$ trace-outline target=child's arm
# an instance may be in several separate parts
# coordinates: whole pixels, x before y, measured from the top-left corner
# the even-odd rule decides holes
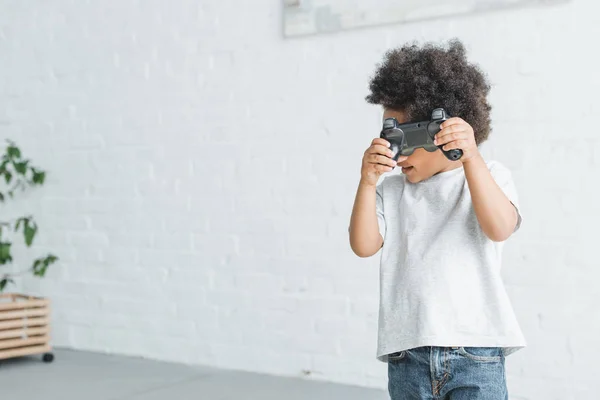
[[[360,257],[369,257],[378,252],[383,243],[383,235],[384,227],[379,225],[384,223],[382,212],[378,212],[378,200],[381,211],[382,202],[377,191],[377,183],[379,178],[383,173],[391,171],[396,166],[396,162],[391,158],[392,153],[386,140],[379,138],[375,138],[368,149],[364,153],[361,170],[361,179],[358,187],[352,212],[349,230],[350,245],[354,253]],[[403,161],[407,157],[399,157],[398,162]]]
[[[479,152],[472,127],[466,122],[460,118],[450,118],[439,126],[443,129],[436,136],[434,143],[438,145],[443,145],[444,150],[460,149],[464,152],[460,160],[463,165],[477,219],[484,233],[493,241],[505,241],[514,232],[518,222],[519,215],[516,208],[496,182]]]
[[[360,257],[369,257],[377,253],[383,244],[383,239],[380,233],[378,220],[376,212],[376,186],[361,182],[358,187],[352,212],[349,231],[350,237],[350,245],[354,253]]]
[[[518,220],[518,214],[516,208],[500,188],[491,174],[485,162],[481,156],[476,156],[463,163],[463,164],[476,216],[483,231],[491,240],[499,242],[504,241],[509,238],[514,231]]]

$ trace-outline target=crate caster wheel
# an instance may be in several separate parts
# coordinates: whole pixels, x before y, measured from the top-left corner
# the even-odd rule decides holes
[[[47,363],[51,363],[54,359],[54,355],[51,353],[45,353],[43,356],[43,362]]]

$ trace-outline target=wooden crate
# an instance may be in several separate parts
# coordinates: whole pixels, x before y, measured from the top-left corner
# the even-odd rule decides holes
[[[43,354],[43,360],[49,362],[53,360],[50,343],[50,303],[48,299],[11,293],[9,294],[0,294],[0,360],[10,358],[38,354]]]

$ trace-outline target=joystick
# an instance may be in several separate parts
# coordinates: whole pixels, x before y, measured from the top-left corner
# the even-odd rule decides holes
[[[440,124],[447,120],[448,116],[443,108],[438,108],[433,110],[430,121],[412,122],[401,124],[394,118],[386,118],[383,123],[383,127],[381,132],[380,137],[388,141],[393,154],[392,158],[397,161],[400,156],[409,156],[418,148],[422,148],[429,152],[435,151],[439,148],[448,159],[452,161],[457,161],[462,157],[463,153],[460,149],[443,150],[442,145],[436,146],[433,141],[435,136],[440,130]]]

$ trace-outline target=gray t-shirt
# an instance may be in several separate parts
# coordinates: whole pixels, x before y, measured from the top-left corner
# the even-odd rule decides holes
[[[380,275],[380,301],[377,358],[386,363],[388,354],[421,346],[468,347],[502,347],[506,356],[527,345],[503,285],[500,272],[503,243],[490,240],[483,232],[476,217],[463,167],[434,175],[428,179],[415,184],[408,182],[402,174],[388,176],[377,186],[377,213],[380,233],[385,240],[381,252]],[[518,198],[510,171],[500,163],[492,161],[486,164],[497,183],[519,212]],[[515,231],[521,226],[521,212]]]

